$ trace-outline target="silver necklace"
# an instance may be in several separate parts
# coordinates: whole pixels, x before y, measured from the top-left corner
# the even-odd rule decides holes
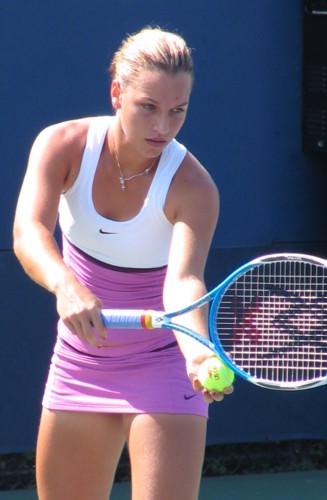
[[[113,148],[116,162],[120,173],[119,178],[120,186],[122,191],[126,190],[126,182],[131,180],[137,177],[147,175],[150,173],[157,160],[157,158],[154,159],[150,166],[146,168],[143,172],[136,174],[133,175],[129,177],[124,177],[122,171],[117,155],[115,145],[113,140]]]

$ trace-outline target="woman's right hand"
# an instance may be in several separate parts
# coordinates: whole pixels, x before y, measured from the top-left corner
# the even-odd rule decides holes
[[[57,310],[60,317],[67,328],[75,335],[83,341],[88,343],[96,347],[100,347],[107,337],[107,330],[103,323],[100,310],[103,306],[101,301],[87,288],[78,282],[68,286],[66,283],[58,288],[56,292],[57,304]]]

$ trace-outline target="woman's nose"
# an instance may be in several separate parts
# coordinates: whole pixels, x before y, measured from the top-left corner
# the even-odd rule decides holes
[[[166,135],[169,131],[169,117],[165,115],[161,115],[156,119],[153,129],[161,135]]]

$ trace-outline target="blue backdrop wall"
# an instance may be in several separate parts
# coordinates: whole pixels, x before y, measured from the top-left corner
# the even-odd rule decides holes
[[[12,225],[15,204],[33,139],[42,128],[54,122],[87,115],[110,114],[107,67],[112,55],[125,35],[150,23],[180,32],[194,49],[196,80],[187,122],[179,138],[203,163],[217,182],[221,196],[221,215],[210,254],[206,275],[209,287],[241,263],[262,253],[279,251],[285,249],[327,256],[325,216],[327,201],[325,194],[327,171],[325,160],[303,154],[301,148],[302,0],[154,0],[121,0],[117,2],[109,0],[28,0],[1,0],[0,7],[1,176],[2,182],[0,233],[0,275],[2,294],[0,303],[1,333],[0,364],[0,452],[21,451],[34,448],[40,409],[40,402],[55,335],[55,304],[52,297],[29,280],[24,274],[12,253]],[[324,388],[294,394],[273,392],[251,387],[238,379],[235,394],[220,405],[212,405],[208,434],[208,443],[327,437],[327,431],[321,409],[327,406]]]

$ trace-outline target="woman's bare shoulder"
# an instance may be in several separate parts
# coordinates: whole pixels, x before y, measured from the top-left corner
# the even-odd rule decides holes
[[[84,138],[85,139],[92,118],[81,118],[79,119],[69,120],[49,125],[42,130],[38,135],[34,144],[50,144],[59,149],[75,145],[74,144],[78,145],[79,141]]]
[[[36,172],[36,175],[43,174],[52,179],[57,178],[63,183],[63,190],[67,190],[72,184],[78,173],[83,153],[86,143],[88,129],[92,118],[82,118],[80,119],[65,121],[48,126],[41,131],[36,138],[33,144],[30,155],[28,169],[29,172]]]
[[[176,174],[167,197],[165,211],[170,221],[178,219],[178,214],[184,212],[185,210],[193,213],[202,210],[206,213],[213,214],[213,219],[216,219],[219,209],[219,192],[217,186],[210,174],[198,160],[195,156],[188,152]]]

